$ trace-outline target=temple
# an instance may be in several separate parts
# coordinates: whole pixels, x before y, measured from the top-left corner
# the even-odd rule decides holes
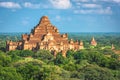
[[[112,44],[111,49],[114,50],[115,49],[114,44]]]
[[[96,41],[94,38],[94,36],[91,41],[91,45],[93,46],[97,46],[97,42]]]
[[[58,29],[54,26],[52,25],[47,16],[43,16],[40,20],[40,21],[36,27],[33,28],[35,29],[32,29],[30,34],[29,35],[27,34],[23,34],[22,36],[22,40],[18,41],[19,42],[7,41],[6,44],[6,48],[8,51],[13,50],[34,50],[32,51],[36,50],[36,51],[40,49],[43,49],[51,51],[54,55],[55,57],[57,53],[60,52],[61,52],[63,56],[66,56],[66,51],[71,50],[69,49],[78,50],[85,48],[83,46],[83,42],[81,41],[75,41],[72,39],[68,40],[68,35],[67,33],[63,34],[60,34]]]

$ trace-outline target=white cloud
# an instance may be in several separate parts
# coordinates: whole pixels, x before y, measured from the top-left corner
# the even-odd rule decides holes
[[[91,0],[72,0],[75,2],[89,2]]]
[[[74,13],[77,14],[112,14],[112,12],[111,7],[108,7],[104,9],[100,8],[101,9],[94,9],[82,10],[84,9],[79,10],[75,10]]]
[[[73,0],[71,1],[78,2],[100,2],[98,1],[109,2],[120,3],[120,0]]]
[[[101,8],[101,5],[95,4],[82,4],[82,7],[89,8]]]
[[[115,2],[120,3],[120,0],[112,0]]]
[[[110,7],[105,6],[107,5],[101,4],[104,3],[107,4],[105,3],[109,1],[110,2],[118,2],[116,3],[120,2],[120,0],[73,0],[75,3],[74,7],[73,5],[74,8],[73,12],[76,14],[112,14],[113,13],[111,7],[113,6],[109,5]],[[101,1],[102,3],[98,3]]]
[[[78,5],[81,5],[81,3],[79,2],[75,3]]]
[[[111,7],[107,7],[106,9],[102,9],[102,7],[99,11],[98,9],[98,13],[103,14],[112,14],[112,12]]]
[[[71,4],[70,0],[49,0],[54,8],[59,9],[66,9],[71,8],[72,4]]]
[[[120,0],[102,0],[100,1],[111,2],[120,3]]]
[[[93,2],[97,2],[97,0],[92,0]]]
[[[18,3],[10,2],[0,2],[0,7],[9,8],[21,8],[21,7]]]
[[[29,8],[37,9],[40,8],[40,4],[33,4],[29,2],[25,2],[24,5],[24,7]]]

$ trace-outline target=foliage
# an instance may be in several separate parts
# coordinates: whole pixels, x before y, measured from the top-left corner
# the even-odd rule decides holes
[[[0,80],[17,80],[15,79],[20,80],[22,80],[22,78],[20,74],[16,72],[16,69],[12,67],[4,67],[0,66]]]
[[[84,79],[87,80],[115,80],[114,76],[110,70],[105,68],[101,68],[95,65],[90,65],[86,67],[82,70],[84,74]]]
[[[5,40],[7,39],[15,41],[20,39],[20,34],[18,35],[11,34],[9,35],[0,35],[0,80],[120,80],[120,54],[116,54],[114,50],[111,50],[111,46],[112,42],[115,46],[115,48],[119,50],[120,49],[119,44],[120,46],[120,37],[117,33],[115,34],[106,34],[108,33],[102,34],[94,34],[95,39],[97,40],[98,44],[96,47],[90,46],[90,41],[92,36],[93,38],[93,34],[81,34],[77,33],[79,34],[70,34],[69,39],[72,38],[76,39],[75,40],[79,39],[78,40],[82,39],[84,43],[85,49],[83,50],[74,51],[72,50],[67,51],[66,56],[67,57],[63,57],[61,53],[57,53],[57,56],[55,57],[47,50],[40,50],[36,52],[35,52],[28,50],[21,50],[9,51],[5,51]]]
[[[35,59],[39,59],[42,60],[47,63],[51,62],[52,61],[53,61],[54,57],[50,52],[51,51],[45,50],[40,50],[36,52],[36,54],[35,52],[33,56]],[[52,64],[53,63],[51,63],[51,64]]]
[[[68,59],[64,57],[63,57],[61,53],[58,53],[55,59],[54,58],[54,63],[57,65],[64,65],[68,63]]]
[[[0,51],[0,65],[3,66],[10,66],[11,61],[11,57],[6,55],[5,54],[4,52]]]

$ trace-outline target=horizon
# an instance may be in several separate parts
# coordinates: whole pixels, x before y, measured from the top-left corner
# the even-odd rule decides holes
[[[26,0],[22,1],[12,0],[13,1],[5,0],[0,0],[0,14],[1,12],[0,19],[0,32],[4,33],[8,32],[12,33],[17,32],[29,32],[30,34],[31,29],[33,29],[39,22],[41,17],[45,15],[49,17],[50,22],[58,28],[59,32],[72,32],[93,33],[99,33],[101,32],[103,33],[118,32],[119,34],[120,30],[120,14],[119,10],[120,6],[120,0],[103,0],[99,1],[95,0],[39,0],[41,1],[36,0],[32,1],[33,0]]]
[[[102,34],[112,33],[115,34],[113,33],[117,34],[115,33],[120,34],[120,32],[60,32],[60,34],[67,33],[69,34],[74,33],[80,33],[87,34],[91,34],[95,33]],[[0,32],[2,34],[16,34],[14,33],[21,34],[30,34],[32,32]]]

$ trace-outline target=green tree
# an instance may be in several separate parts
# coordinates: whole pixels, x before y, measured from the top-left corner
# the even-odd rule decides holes
[[[36,52],[33,56],[35,59],[39,59],[47,63],[52,63],[52,62],[54,58],[54,57],[51,53],[50,51],[46,50],[40,50]]]
[[[0,80],[23,80],[20,74],[16,72],[16,69],[12,67],[4,67],[0,66]]]
[[[12,60],[12,62],[15,62],[22,59],[20,56],[20,52],[22,51],[16,50],[14,51],[8,51],[6,54],[10,56]]]
[[[0,65],[6,67],[4,66],[9,66],[11,63],[11,57],[6,55],[4,52],[0,51]]]
[[[69,62],[67,58],[63,57],[61,53],[58,53],[55,59],[54,58],[54,62],[56,65],[60,65],[67,64]]]
[[[34,54],[34,52],[30,50],[23,50],[20,52],[20,56],[23,57],[33,56]]]
[[[34,65],[30,63],[27,63],[20,66],[17,66],[17,72],[21,74],[23,78],[23,80],[34,80],[35,77],[35,79],[36,80],[36,78],[40,77],[42,74],[40,72],[40,67],[38,65]],[[40,76],[40,74],[41,74],[41,75]]]
[[[91,65],[88,66],[83,69],[82,70],[84,74],[84,79],[87,80],[115,80],[114,74],[108,69],[107,68],[103,68],[93,65],[89,66]]]

